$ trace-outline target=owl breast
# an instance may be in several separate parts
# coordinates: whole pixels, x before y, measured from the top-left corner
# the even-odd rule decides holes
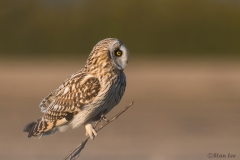
[[[81,125],[87,121],[93,121],[98,120],[101,116],[103,114],[105,115],[119,103],[125,91],[126,85],[126,79],[125,75],[121,70],[121,72],[117,74],[111,78],[107,80],[102,79],[101,82],[101,90],[97,97],[93,100],[93,102],[83,107],[83,109],[76,115],[74,117],[70,124],[73,128],[75,128]]]

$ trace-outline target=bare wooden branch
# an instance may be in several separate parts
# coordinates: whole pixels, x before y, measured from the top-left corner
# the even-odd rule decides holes
[[[68,159],[72,160],[76,160],[80,155],[81,152],[84,148],[89,139],[89,137],[88,137],[83,141],[71,152],[64,158],[64,160],[68,160]],[[132,106],[134,102],[131,103],[123,110],[109,120],[107,121],[102,125],[98,128],[96,128],[99,123],[100,123],[102,119],[98,120],[95,124],[94,127],[97,133],[99,131],[109,124],[115,120],[128,109]]]

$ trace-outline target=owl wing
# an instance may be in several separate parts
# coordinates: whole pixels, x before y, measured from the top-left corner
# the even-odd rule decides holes
[[[40,106],[41,110],[45,113],[43,117],[36,122],[31,123],[25,127],[24,131],[29,132],[28,137],[34,136],[38,136],[45,133],[48,134],[52,134],[51,130],[55,133],[54,128],[66,124],[71,121],[74,115],[81,111],[84,106],[92,102],[98,94],[101,88],[99,80],[95,77],[91,75],[84,74],[80,74],[71,78],[67,81],[55,91],[49,95],[45,98]]]
[[[39,106],[41,110],[41,112],[45,113],[47,109],[51,104],[51,103],[55,101],[56,97],[54,94],[54,92],[51,93],[46,97],[42,100]]]
[[[41,110],[41,112],[45,113],[48,107],[54,104],[51,103],[55,102],[57,95],[59,95],[60,94],[62,90],[64,90],[65,87],[68,86],[71,81],[71,79],[75,79],[86,76],[86,74],[82,73],[81,75],[81,71],[83,70],[81,70],[79,71],[66,79],[60,87],[56,90],[51,93],[46,97],[42,100],[39,106]]]

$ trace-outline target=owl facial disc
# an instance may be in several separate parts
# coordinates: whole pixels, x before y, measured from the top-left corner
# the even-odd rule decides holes
[[[117,39],[113,41],[111,46],[110,47],[110,53],[112,61],[116,67],[120,70],[123,70],[126,66],[128,62],[128,60],[129,54],[127,49],[124,45],[124,44],[121,43],[121,41],[117,40]]]

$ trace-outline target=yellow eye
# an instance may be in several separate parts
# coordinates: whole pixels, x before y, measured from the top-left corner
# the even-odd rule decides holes
[[[117,50],[116,52],[115,50],[115,55],[119,57],[122,56],[122,51],[121,50]]]

